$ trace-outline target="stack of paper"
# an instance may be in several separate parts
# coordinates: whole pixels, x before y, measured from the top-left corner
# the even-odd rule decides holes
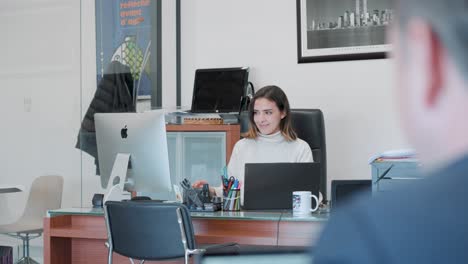
[[[412,149],[398,149],[396,150],[390,150],[379,153],[372,156],[368,159],[369,164],[377,160],[381,161],[386,160],[399,160],[416,159],[416,152]]]

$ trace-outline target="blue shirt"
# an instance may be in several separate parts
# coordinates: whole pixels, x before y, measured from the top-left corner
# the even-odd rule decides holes
[[[358,198],[349,205],[332,214],[329,222],[316,246],[312,251],[314,263],[468,263],[468,188],[468,155],[461,159],[425,178],[399,190],[376,196],[370,201],[363,198]]]

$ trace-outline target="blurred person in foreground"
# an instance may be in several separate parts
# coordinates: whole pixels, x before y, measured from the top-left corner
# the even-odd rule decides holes
[[[398,80],[396,87],[403,127],[426,169],[426,178],[406,186],[400,190],[376,196],[370,201],[360,198],[333,214],[320,239],[313,250],[314,263],[468,263],[468,0],[396,0],[397,20],[389,34],[394,44],[394,54],[397,66]]]

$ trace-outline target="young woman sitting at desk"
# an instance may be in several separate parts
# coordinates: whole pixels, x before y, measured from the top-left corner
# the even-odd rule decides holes
[[[311,150],[308,143],[298,138],[291,125],[290,108],[287,97],[283,90],[277,86],[265,86],[256,92],[249,107],[249,129],[242,139],[235,144],[228,166],[228,176],[233,176],[237,178],[241,184],[241,189],[244,185],[244,172],[246,163],[264,163],[287,162],[313,162],[313,158]],[[222,187],[210,188],[211,193],[222,197]],[[208,182],[200,180],[193,184],[193,188],[200,188]],[[241,204],[243,204],[243,191],[241,191]]]

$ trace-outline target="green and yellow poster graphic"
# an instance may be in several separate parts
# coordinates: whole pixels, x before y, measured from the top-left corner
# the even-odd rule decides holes
[[[125,66],[130,71],[133,78],[135,92],[139,99],[154,96],[153,92],[158,90],[156,86],[160,83],[159,77],[160,53],[160,0],[96,0],[96,50],[97,82],[99,83],[111,62],[118,62]]]

